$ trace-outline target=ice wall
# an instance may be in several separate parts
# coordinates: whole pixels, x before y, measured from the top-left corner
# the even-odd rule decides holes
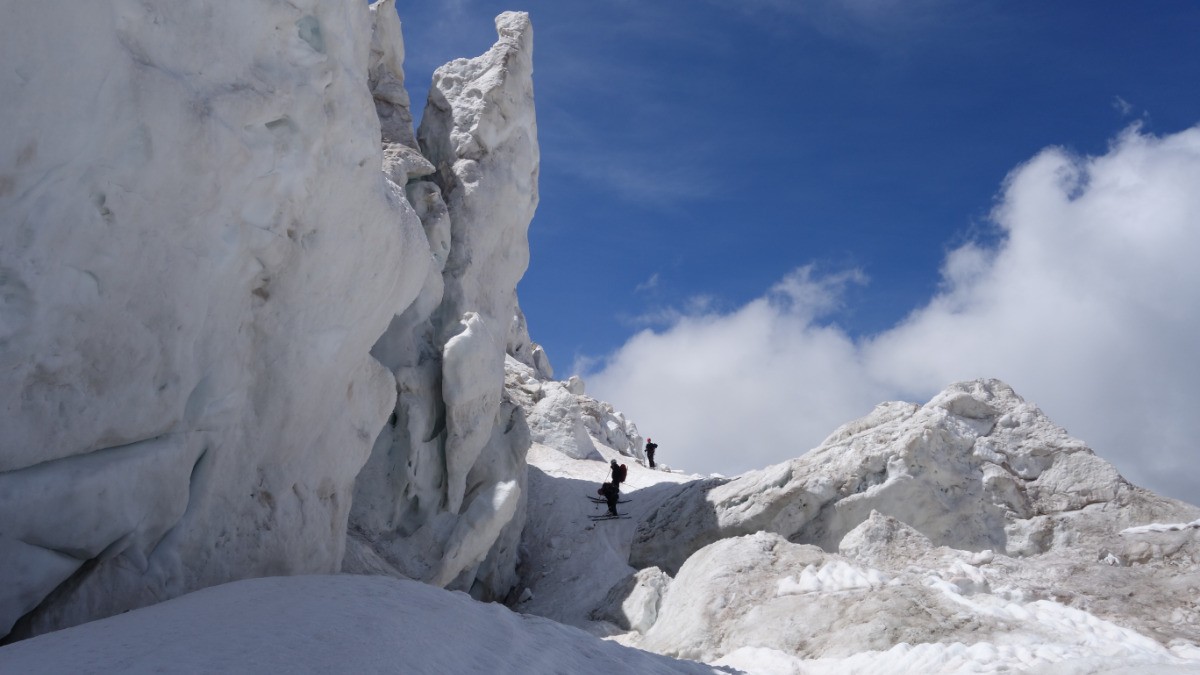
[[[385,178],[376,103],[365,83],[370,64],[398,98],[390,64],[371,59],[371,14],[363,3],[249,0],[236,3],[99,0],[85,3],[5,3],[0,9],[0,128],[0,516],[0,634],[26,635],[159,601],[199,587],[250,576],[336,571],[341,562],[354,480],[393,408],[397,380],[368,353],[390,322],[416,299],[437,256],[399,184]]]
[[[526,472],[525,455],[531,441],[523,412],[504,392],[504,360],[515,325],[522,325],[514,291],[528,264],[527,230],[537,204],[538,150],[532,88],[532,29],[527,14],[508,11],[495,19],[499,40],[487,53],[474,59],[460,59],[438,68],[416,139],[429,168],[411,160],[413,133],[406,99],[393,93],[403,59],[394,43],[390,2],[377,7],[376,40],[379,64],[392,64],[371,82],[384,127],[390,174],[407,171],[407,193],[421,219],[434,260],[417,301],[394,320],[373,351],[394,374],[398,395],[393,419],[378,440],[356,486],[346,571],[391,571],[492,599],[506,594],[515,583],[517,548],[524,521]],[[526,335],[515,344],[533,354]]]

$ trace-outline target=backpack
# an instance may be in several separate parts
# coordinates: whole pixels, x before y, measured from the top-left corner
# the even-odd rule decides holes
[[[627,472],[627,468],[625,464],[620,464],[616,473],[616,478],[619,482],[623,482],[626,480]]]

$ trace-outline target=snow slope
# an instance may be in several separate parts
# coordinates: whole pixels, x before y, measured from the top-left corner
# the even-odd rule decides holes
[[[32,675],[44,673],[485,673],[714,673],[714,668],[630,649],[544,619],[516,614],[501,606],[476,602],[463,593],[445,591],[417,582],[381,577],[339,575],[269,578],[241,581],[200,591],[161,604],[27,640],[0,649],[0,672]]]
[[[1195,527],[1196,507],[1157,497],[1126,483],[1111,468],[1000,382],[983,381],[954,385],[924,406],[893,403],[841,428],[821,447],[792,462],[729,480],[651,471],[630,462],[629,519],[590,524],[586,514],[605,510],[582,499],[608,476],[606,459],[631,460],[601,445],[597,460],[578,460],[539,444],[530,452],[531,517],[523,541],[522,579],[532,593],[519,607],[654,652],[765,673],[884,672],[1200,672],[1200,528]]]
[[[598,444],[599,460],[578,460],[545,445],[535,444],[529,453],[530,495],[528,522],[522,538],[522,564],[519,569],[523,586],[532,592],[532,598],[515,605],[518,611],[543,616],[604,635],[614,632],[610,626],[600,625],[591,615],[602,603],[609,589],[637,571],[628,564],[630,546],[638,521],[654,509],[678,484],[694,480],[696,476],[647,469],[632,459]],[[594,503],[588,499],[610,475],[609,462],[612,458],[628,467],[627,482],[623,485],[621,498],[629,503],[618,504],[618,512],[628,514],[631,518],[593,522],[587,517],[607,513],[607,505]]]

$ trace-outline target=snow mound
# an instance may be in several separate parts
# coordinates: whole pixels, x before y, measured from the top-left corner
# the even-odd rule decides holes
[[[706,479],[678,487],[640,520],[630,548],[630,564],[675,573],[652,627],[625,641],[661,653],[771,672],[836,672],[849,668],[886,672],[1027,668],[1083,673],[1100,668],[1199,668],[1200,607],[1195,600],[1200,584],[1200,509],[1138,489],[1001,382],[991,380],[955,384],[923,406],[892,402],[834,432],[824,444],[801,458],[730,480]]]
[[[658,568],[647,568],[636,572],[623,579],[611,588],[600,606],[592,612],[592,618],[610,622],[624,629],[643,632],[653,625],[656,620],[663,596],[671,582],[671,578]]]
[[[844,536],[876,512],[896,518],[936,544],[971,550],[993,549],[1016,555],[1036,555],[1059,545],[1093,543],[1114,530],[1163,516],[1194,516],[1200,509],[1157,496],[1127,483],[1112,467],[997,380],[982,380],[955,384],[923,406],[901,403],[881,404],[867,417],[841,427],[820,446],[798,459],[744,475],[730,482],[712,481],[688,485],[640,524],[630,561],[635,567],[656,566],[673,573],[693,551],[722,538],[766,530],[834,552]]]
[[[966,551],[946,556],[939,566],[912,566],[894,576],[859,565],[810,545],[789,543],[777,534],[760,533],[721,541],[698,551],[685,563],[664,597],[657,622],[632,644],[661,653],[759,672],[844,672],[855,669],[876,672],[999,672],[1041,668],[1061,672],[1092,672],[1097,666],[1200,668],[1200,662],[1186,649],[1172,650],[1158,641],[1084,611],[1047,599],[1026,600],[1018,594],[990,593],[985,571],[965,561]]]
[[[576,375],[565,381],[552,381],[540,370],[511,355],[505,364],[507,393],[525,412],[534,441],[553,448],[575,459],[599,459],[598,445],[613,449],[622,455],[644,462],[643,441],[636,426],[610,404],[584,395],[584,383]]]
[[[498,605],[474,602],[465,594],[437,589],[420,583],[383,577],[343,575],[254,579],[210,588],[150,607],[27,640],[0,649],[0,671],[33,675],[41,673],[252,673],[275,672],[308,673],[354,672],[359,673],[535,673],[568,672],[714,673],[714,668],[630,649],[544,619],[516,614]]]

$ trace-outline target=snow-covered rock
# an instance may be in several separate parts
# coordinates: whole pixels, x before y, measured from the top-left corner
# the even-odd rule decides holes
[[[804,657],[837,654],[840,645],[853,645],[849,652],[887,648],[900,641],[925,642],[940,631],[939,621],[955,613],[952,607],[933,607],[918,589],[886,588],[887,578],[876,570],[854,566],[813,546],[791,544],[777,534],[763,533],[718,541],[689,558],[669,588],[658,614],[658,620],[646,633],[640,647],[685,658],[714,661],[741,646],[769,647]],[[889,602],[895,612],[894,626],[879,611]],[[926,626],[918,620],[922,611],[928,613]]]
[[[610,589],[602,604],[591,613],[592,618],[611,622],[626,630],[645,632],[656,622],[662,599],[672,579],[663,571],[653,567],[636,571],[623,579]]]
[[[506,384],[509,396],[525,411],[534,441],[553,448],[575,459],[600,459],[597,446],[609,448],[624,456],[644,462],[643,442],[636,426],[610,404],[585,395],[583,381],[575,375],[565,381],[557,381],[543,375],[543,370],[527,364],[512,356],[510,350],[510,357],[506,364]]]
[[[927,537],[904,523],[873,510],[869,518],[845,535],[838,546],[838,552],[845,556],[871,562],[877,564],[885,564],[891,560],[911,560],[932,549],[933,545]]]
[[[638,432],[637,427],[610,403],[600,401],[584,394],[582,381],[576,378],[576,384],[569,380],[566,385],[569,391],[575,388],[579,389],[577,396],[583,415],[583,422],[590,435],[605,445],[644,463],[646,459],[644,452],[644,440]]]
[[[718,539],[766,530],[834,552],[844,536],[876,511],[900,520],[935,543],[971,550],[989,549],[1030,556],[1060,545],[1097,543],[1106,532],[1140,522],[1188,519],[1200,509],[1159,497],[1128,483],[1108,464],[996,379],[955,384],[923,406],[904,403],[881,404],[868,416],[839,428],[819,447],[797,459],[742,476],[732,481],[710,480],[686,487],[641,524],[630,561],[638,567],[655,565],[674,572],[691,553]]]
[[[584,381],[577,375],[573,375],[566,381],[565,385],[572,394],[581,395],[586,394],[586,386]]]
[[[600,459],[599,447],[609,448],[624,456],[644,463],[643,441],[634,424],[607,402],[599,401],[584,394],[584,384],[581,378],[574,376],[565,381],[556,381],[544,375],[544,370],[528,364],[513,356],[510,349],[510,357],[505,365],[507,392],[511,399],[524,410],[535,442],[554,448],[566,455],[578,459]]]
[[[394,0],[381,0],[370,7],[373,24],[368,75],[368,84],[373,97],[380,122],[384,156],[384,170],[386,175],[399,185],[404,186],[410,181],[433,173],[436,169],[421,153],[415,137],[409,96],[404,86],[405,78],[403,68],[405,53],[401,25]]]
[[[925,406],[891,403],[838,430],[819,448],[796,460],[729,481],[709,480],[685,485],[640,522],[631,550],[631,564],[677,570],[653,627],[629,643],[663,653],[737,667],[750,666],[789,672],[839,672],[855,668],[881,672],[953,672],[983,668],[1039,668],[1060,672],[1093,672],[1102,667],[1200,670],[1200,623],[1197,508],[1128,485],[1114,470],[1001,383],[994,380],[955,384]]]
[[[509,334],[507,351],[508,355],[525,365],[534,370],[537,379],[544,380],[550,380],[553,376],[553,370],[548,357],[541,345],[534,343],[530,337],[526,317],[518,305],[515,311]],[[582,390],[578,391],[572,390],[572,393],[583,393]],[[576,376],[571,376],[573,380],[578,380]]]
[[[438,69],[419,132],[420,150],[437,173],[418,181],[428,172],[406,157],[416,148],[401,69],[402,49],[393,6],[377,6],[372,86],[383,125],[384,145],[395,149],[398,164],[384,165],[391,175],[407,171],[408,195],[423,224],[433,264],[416,301],[396,318],[372,351],[395,375],[397,397],[393,421],[377,439],[369,461],[358,479],[351,518],[352,549],[371,548],[347,562],[347,572],[376,568],[364,561],[384,560],[396,573],[471,592],[481,598],[502,598],[515,588],[518,540],[525,521],[526,452],[531,442],[523,411],[506,394],[504,366],[516,320],[524,325],[514,290],[528,263],[527,229],[537,203],[538,151],[532,89],[532,30],[527,14],[508,12],[497,17],[498,43],[478,59],[460,59]],[[526,332],[517,340],[534,363],[538,362]]]
[[[528,415],[531,431],[535,441],[555,448],[567,455],[577,459],[600,458],[584,424],[582,410],[576,398],[561,382],[546,382],[542,384],[539,398]]]
[[[781,672],[1005,672],[1012,669],[1039,669],[1056,672],[1095,672],[1097,668],[1170,669],[1193,672],[1200,664],[1184,650],[1174,650],[1147,636],[1051,599],[1023,597],[1018,591],[992,593],[987,582],[992,570],[969,552],[948,550],[933,565],[913,565],[891,574],[807,545],[790,543],[776,534],[763,532],[716,542],[690,557],[668,589],[654,626],[632,644],[651,651],[761,672],[757,663],[789,666]]]
[[[367,82],[372,16],[363,3],[247,1],[220,8],[198,3],[107,1],[77,4],[13,3],[4,8],[0,116],[0,319],[0,540],[0,635],[24,615],[18,634],[36,633],[169,598],[200,587],[248,576],[336,571],[341,561],[353,482],[394,403],[393,379],[367,352],[392,319],[416,297],[429,266],[429,248],[401,188],[381,174],[380,124]]]
[[[508,394],[525,412],[533,441],[556,449],[566,455],[578,459],[597,459],[601,458],[584,422],[583,411],[578,398],[561,382],[542,378],[539,371],[510,355],[505,365],[506,373],[506,386]]]

